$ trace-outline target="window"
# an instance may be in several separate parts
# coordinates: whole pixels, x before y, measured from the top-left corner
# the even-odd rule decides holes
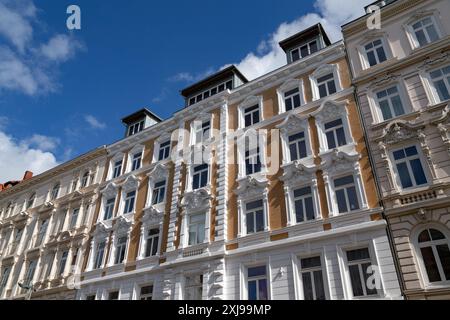
[[[301,106],[301,101],[300,90],[299,88],[295,88],[284,93],[285,109],[287,111],[289,111],[295,108],[297,108]]]
[[[379,107],[381,111],[384,120],[388,120],[395,117],[402,115],[405,113],[401,98],[396,85],[392,87],[381,91],[376,94]]]
[[[164,201],[165,193],[166,180],[165,180],[155,183],[153,190],[152,197],[152,205],[155,205],[163,202]]]
[[[30,197],[28,199],[26,205],[26,209],[27,209],[31,208],[34,204],[36,196],[35,192],[34,194],[33,192]]]
[[[359,249],[347,251],[347,258],[349,274],[352,288],[353,296],[358,297],[368,296],[377,294],[376,288],[370,288],[368,282],[370,276],[369,269],[372,265],[368,248],[362,248],[364,249]]]
[[[61,213],[59,218],[57,232],[61,232],[64,228],[65,224],[66,216],[68,212],[66,211],[65,211]]]
[[[143,152],[139,152],[139,153],[134,154],[132,160],[132,166],[131,171],[133,171],[137,170],[141,167],[142,153]]]
[[[326,298],[324,284],[324,279],[322,269],[320,256],[315,256],[317,257],[304,258],[300,260],[301,268],[301,275],[303,288],[304,300],[325,300]]]
[[[108,300],[119,300],[119,291],[111,291],[113,292],[109,292],[108,296]]]
[[[51,192],[50,199],[51,201],[56,199],[58,197],[60,186],[59,184],[56,184],[53,188]]]
[[[102,242],[97,245],[97,247],[94,263],[94,269],[100,269],[103,263],[103,260],[106,243],[104,242]]]
[[[370,66],[373,66],[383,62],[387,60],[387,59],[384,47],[381,39],[379,39],[369,43],[364,46],[365,52]]]
[[[153,294],[153,285],[151,285],[147,286],[141,287],[140,292],[140,300],[152,300]]]
[[[18,229],[15,236],[14,241],[11,247],[11,252],[10,250],[9,254],[13,254],[19,245],[21,240],[24,229],[22,228],[23,229]]]
[[[268,290],[267,283],[268,285],[267,277],[266,272],[267,274],[266,266],[260,266],[258,267],[249,267],[247,271],[248,298],[248,300],[268,300]]]
[[[125,204],[123,213],[126,214],[130,213],[134,211],[134,207],[135,201],[136,191],[132,191],[128,193],[127,192],[125,199]]]
[[[339,178],[334,180],[334,185],[336,197],[339,213],[343,213],[360,209],[353,175],[350,175],[345,177]]]
[[[418,240],[418,244],[429,282],[433,283],[450,280],[450,257],[449,242],[443,233],[435,229],[426,229],[419,234]]]
[[[85,299],[85,300],[89,301],[93,301],[96,300],[96,295],[94,294],[92,295],[87,295]]]
[[[113,179],[119,177],[121,175],[122,167],[122,160],[121,160],[114,162],[113,171],[113,175],[112,177]]]
[[[35,246],[40,246],[42,243],[48,228],[49,220],[47,219],[43,220],[42,221],[39,230],[38,235],[37,233],[37,238]]]
[[[205,240],[205,225],[206,215],[207,214],[203,213],[201,214],[191,215],[188,217],[189,221],[188,226],[188,244],[191,245],[195,245],[203,243]]]
[[[307,157],[307,153],[305,136],[305,132],[300,132],[289,136],[288,139],[290,154],[290,160],[293,161],[301,159]]]
[[[0,298],[3,293],[3,291],[5,288],[7,284],[9,277],[11,269],[12,268],[8,266],[4,268],[2,274],[1,273],[0,286]]]
[[[337,92],[336,85],[333,73],[330,73],[330,74],[320,77],[317,80],[317,85],[319,90],[319,94],[320,98],[322,98],[328,96]]]
[[[81,184],[81,188],[83,188],[87,186],[89,177],[89,173],[88,171],[84,173],[82,177]]]
[[[314,53],[318,51],[318,44],[317,40],[314,40],[301,46],[291,51],[291,54],[292,62],[294,62],[298,60]]]
[[[160,233],[159,229],[149,229],[147,235],[145,253],[145,257],[155,256],[158,252],[159,234]]]
[[[439,97],[439,101],[444,101],[450,99],[450,65],[443,68],[434,71],[430,73],[430,76],[434,87]]]
[[[75,179],[72,181],[71,192],[74,192],[77,188],[78,181],[79,180]]]
[[[158,161],[160,161],[164,160],[168,158],[170,154],[170,140],[160,144],[159,148]]]
[[[328,149],[330,150],[347,144],[347,141],[344,128],[342,119],[338,119],[324,124],[326,138],[327,138]]]
[[[260,114],[259,105],[255,105],[244,109],[244,121],[245,127],[248,127],[260,122]]]
[[[393,156],[397,173],[400,180],[401,185],[404,189],[422,185],[426,184],[427,180],[416,146],[412,146],[400,149],[393,152]]]
[[[264,231],[265,227],[264,218],[264,209],[262,200],[258,200],[256,201],[250,202],[246,204],[246,216],[247,234],[251,234],[257,232]]]
[[[62,254],[59,266],[58,273],[61,277],[64,273],[67,261],[68,253],[68,251],[64,251]]]
[[[203,275],[195,275],[191,276],[187,276],[185,280],[185,293],[184,300],[202,300],[203,284]]]
[[[104,214],[103,220],[109,220],[112,218],[113,214],[114,207],[115,203],[115,198],[111,198],[107,200],[105,205]]]
[[[70,229],[72,229],[76,227],[77,222],[80,210],[79,208],[75,209],[74,209],[72,213],[70,224]]]
[[[413,32],[415,38],[418,44],[418,48],[426,45],[439,39],[439,36],[435,25],[431,17],[428,17],[418,21],[411,25]]]
[[[127,236],[118,238],[116,247],[115,260],[115,264],[119,264],[123,262],[125,258],[126,249],[127,243]]]
[[[217,94],[225,90],[225,89],[232,90],[233,86],[233,80],[229,80],[225,82],[211,88],[203,92],[195,97],[190,98],[189,101],[189,105],[192,105],[205,99],[209,98],[209,97]]]
[[[46,266],[45,275],[44,279],[48,279],[51,273],[54,259],[55,259],[56,253],[54,252],[47,256],[47,262]]]
[[[209,169],[207,164],[201,164],[203,165],[195,166],[193,169],[193,180],[192,189],[195,190],[205,187],[208,183],[208,169]]]
[[[31,286],[32,284],[33,279],[37,264],[37,260],[31,260],[29,263],[28,268],[26,273],[25,278],[22,284],[26,286]]]
[[[312,192],[311,187],[305,187],[295,190],[294,191],[294,200],[296,219],[297,223],[316,219],[315,218],[315,214],[314,210]]]
[[[211,121],[204,121],[206,122],[196,124],[195,131],[195,144],[201,143],[206,141],[210,136],[211,125]]]
[[[261,163],[260,148],[258,147],[251,150],[246,150],[245,155],[245,161],[246,175],[250,175],[261,171]]]
[[[131,136],[138,133],[144,129],[144,120],[142,120],[140,121],[135,123],[129,126],[128,131],[128,136]]]

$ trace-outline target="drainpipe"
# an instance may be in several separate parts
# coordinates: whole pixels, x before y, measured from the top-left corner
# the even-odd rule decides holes
[[[386,216],[384,208],[384,204],[381,194],[382,196],[381,188],[378,181],[378,178],[373,159],[371,150],[371,146],[367,140],[367,129],[361,113],[359,109],[358,114],[364,133],[363,137],[368,153],[369,162],[373,172],[375,179],[376,190],[379,203],[382,208],[382,217],[386,220],[387,224],[386,232],[389,241],[389,245],[394,256],[393,258],[394,262],[395,268],[397,272],[401,293],[404,299],[407,300],[405,293],[405,284],[403,276],[398,258],[398,253],[395,246],[394,239],[391,228],[390,224]],[[347,52],[347,43],[344,37],[344,46],[345,54],[351,77],[351,83],[354,89],[353,93],[358,109],[360,105],[360,101],[356,91],[356,87],[353,81],[354,79],[353,70]]]

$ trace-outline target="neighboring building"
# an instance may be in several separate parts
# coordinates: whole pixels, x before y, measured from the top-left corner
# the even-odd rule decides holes
[[[5,190],[0,193],[0,299],[75,299],[73,283],[77,282],[75,275],[80,272],[88,238],[93,213],[96,206],[96,195],[95,190],[99,182],[103,180],[103,170],[106,157],[106,149],[102,147]]]
[[[126,138],[107,147],[108,157],[95,211],[77,299],[113,300],[118,299],[359,299],[402,299],[401,293],[379,200],[352,86],[343,42],[330,43],[321,25],[316,25],[280,43],[287,54],[288,65],[249,82],[235,67],[231,66],[184,90],[185,107],[163,122],[145,109],[123,120],[128,125]],[[379,283],[377,289],[367,285],[371,272],[366,272],[370,266],[377,267]],[[130,127],[148,117],[155,120],[135,130]],[[207,157],[197,157],[202,151]]]
[[[406,297],[412,299],[450,299],[450,293],[450,112],[450,4],[448,0],[427,1],[417,0],[400,0],[394,1],[376,2],[381,8],[381,30],[367,30],[365,16],[343,26],[343,31],[357,94],[381,196],[392,234]]]
[[[8,181],[4,183],[0,183],[0,192],[1,192],[7,189],[15,186],[24,181],[32,178],[33,174],[31,171],[26,171],[23,176],[22,180],[17,181]]]

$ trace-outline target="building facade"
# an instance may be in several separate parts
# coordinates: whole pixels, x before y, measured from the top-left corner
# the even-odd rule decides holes
[[[75,285],[78,281],[87,245],[88,235],[91,225],[92,216],[96,206],[96,189],[99,182],[103,181],[103,171],[106,159],[106,149],[102,147],[97,149],[35,177],[27,179],[13,187],[0,192],[1,211],[0,216],[0,299],[75,299],[76,294]]]
[[[376,3],[381,9],[381,29],[368,30],[364,16],[342,27],[353,77],[370,151],[378,182],[379,191],[393,238],[395,253],[398,260],[406,297],[412,299],[450,299],[450,191],[449,187],[450,177],[449,121],[450,77],[450,1],[397,0]]]
[[[108,147],[104,178],[98,187],[98,204],[93,215],[93,224],[85,253],[77,300],[180,299],[402,299],[400,287],[373,174],[370,164],[343,42],[331,44],[321,25],[316,25],[280,43],[287,55],[287,65],[250,82],[234,67],[229,67],[183,90],[186,106],[164,122],[145,109],[123,120],[127,127],[126,137]]]

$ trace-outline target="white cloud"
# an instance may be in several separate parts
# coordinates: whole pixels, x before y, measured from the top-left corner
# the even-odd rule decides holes
[[[58,163],[55,157],[51,152],[47,152],[31,145],[26,141],[17,141],[2,131],[0,131],[0,182],[3,182],[11,180],[18,180],[22,178],[25,171],[28,170],[32,171],[35,175],[39,174],[56,166]]]
[[[243,60],[236,64],[240,71],[250,80],[254,79],[286,64],[286,57],[284,52],[280,47],[278,43],[282,40],[287,38],[315,24],[320,22],[329,36],[332,42],[336,41],[342,38],[341,31],[341,25],[358,17],[364,14],[364,6],[374,1],[372,0],[316,0],[314,6],[318,13],[308,13],[291,22],[283,22],[274,33],[270,35],[268,40],[261,42],[256,49],[256,53],[252,52],[247,55]]]
[[[76,40],[66,35],[62,34],[58,34],[49,40],[49,42],[41,46],[40,50],[43,56],[50,60],[55,61],[62,61],[60,62],[66,61],[72,57],[73,57],[77,50],[82,48],[82,45]]]
[[[5,90],[16,91],[29,95],[35,95],[39,93],[45,93],[53,91],[58,87],[56,79],[57,67],[60,63],[72,58],[77,51],[83,48],[80,42],[73,38],[63,34],[53,35],[46,43],[41,43],[33,38],[34,31],[34,26],[46,26],[38,19],[37,10],[32,0],[0,0],[0,40],[7,39],[0,47],[0,93]]]
[[[101,123],[98,119],[91,115],[85,115],[84,120],[92,127],[90,128],[97,129],[104,129],[106,126],[106,124],[102,122]]]
[[[52,151],[56,149],[60,142],[61,141],[57,138],[45,136],[44,135],[34,134],[33,136],[25,140],[24,141],[25,144],[31,147],[34,147],[43,151]]]
[[[215,70],[214,68],[208,68],[208,69],[200,73],[194,75],[188,72],[181,72],[175,75],[168,78],[168,81],[173,82],[194,82],[199,81],[207,77],[216,71]]]

